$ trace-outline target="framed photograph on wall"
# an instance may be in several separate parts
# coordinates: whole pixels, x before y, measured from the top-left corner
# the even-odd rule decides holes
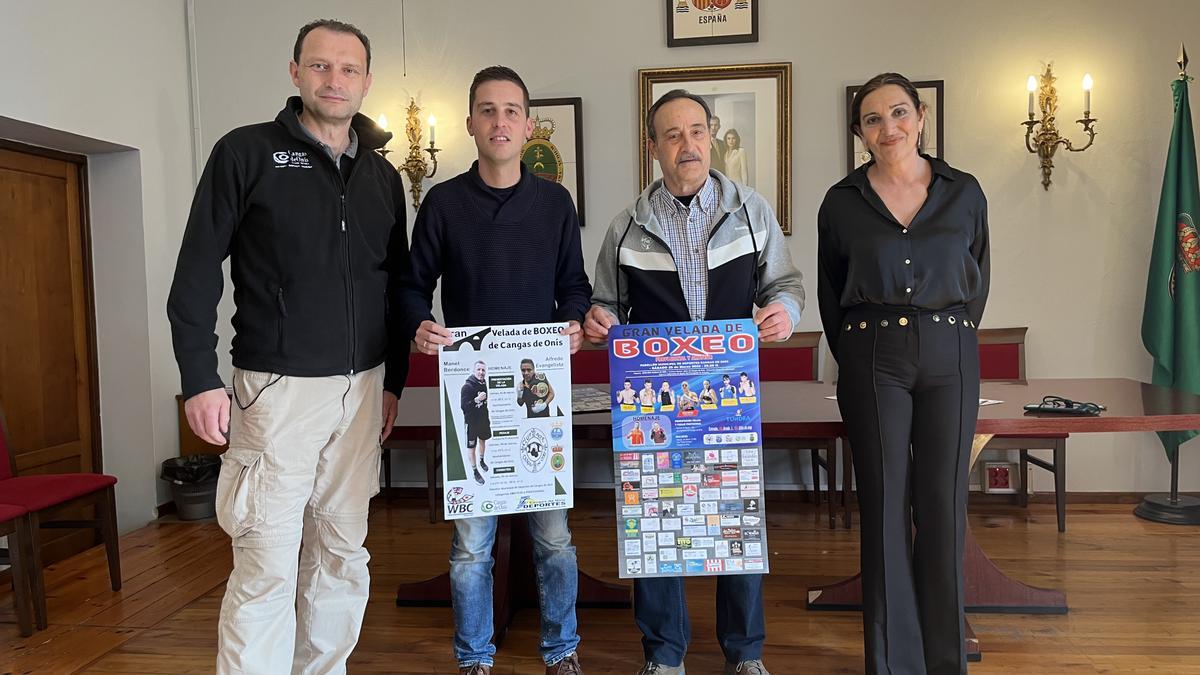
[[[582,101],[580,97],[531,99],[529,117],[534,120],[533,134],[528,142],[521,148],[521,158],[531,172],[540,177],[562,184],[572,196],[578,213],[580,226],[585,225]]]
[[[944,159],[943,113],[944,109],[944,96],[943,79],[934,81],[913,81],[920,99],[927,107],[923,143],[923,152],[939,159]],[[870,161],[870,153],[866,151],[860,139],[849,130],[847,122],[847,174]],[[848,119],[854,96],[861,86],[855,85],[846,87],[846,119]]]
[[[713,168],[759,192],[772,206],[785,234],[790,234],[790,188],[791,144],[790,140],[791,62],[757,64],[649,69],[639,69],[639,183],[641,189],[662,175],[647,149],[648,134],[645,125],[646,112],[655,100],[670,90],[682,88],[705,99],[714,115],[710,158]]]
[[[666,11],[667,41],[668,47],[707,45],[759,42],[758,17],[760,0],[664,0]]]

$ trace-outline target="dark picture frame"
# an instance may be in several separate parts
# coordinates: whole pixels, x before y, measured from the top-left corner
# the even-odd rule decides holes
[[[573,198],[581,227],[585,225],[583,124],[582,119],[582,97],[530,99],[529,117],[535,120],[534,134],[522,149],[521,156],[529,170],[539,176],[562,184]],[[539,152],[545,158],[553,157],[555,161],[536,168]]]
[[[666,15],[667,45],[672,48],[678,47],[759,42],[759,0],[664,0]]]
[[[791,62],[753,64],[639,69],[639,132],[637,149],[639,160],[639,189],[643,189],[657,177],[657,166],[647,150],[648,137],[645,118],[651,104],[670,89],[683,88],[707,100],[715,117],[720,118],[726,133],[717,132],[719,138],[737,129],[739,146],[744,150],[745,178],[730,177],[755,189],[770,203],[784,233],[790,235],[791,147]]]
[[[927,114],[925,124],[924,152],[940,159],[944,159],[944,80],[939,80],[913,81],[923,104],[927,104]],[[868,160],[860,140],[849,129],[849,115],[855,93],[860,89],[861,85],[846,86],[846,101],[845,114],[847,139],[846,161],[847,173],[851,173]]]

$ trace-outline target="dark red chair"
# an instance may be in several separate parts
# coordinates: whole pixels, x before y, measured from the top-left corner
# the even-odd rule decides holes
[[[1006,434],[996,434],[984,449],[1019,450],[1020,478],[1021,485],[1017,494],[1018,504],[1023,507],[1028,506],[1028,468],[1030,464],[1050,472],[1054,477],[1057,524],[1059,532],[1065,532],[1065,476],[1066,472],[1065,447],[1069,433],[1029,436]],[[978,333],[981,379],[985,381],[1005,381],[1024,382],[1026,378],[1025,361],[1025,342],[1027,327],[980,329]],[[1051,450],[1051,460],[1047,461],[1029,454],[1030,450]]]
[[[7,561],[12,581],[15,610],[17,616],[19,632],[22,637],[27,637],[33,634],[33,620],[29,594],[29,579],[30,553],[32,549],[28,515],[26,510],[18,506],[0,504],[0,537],[8,537]]]
[[[795,333],[785,341],[760,344],[760,355],[759,376],[761,381],[819,381],[818,356],[821,331]],[[820,472],[823,468],[826,473],[830,529],[836,528],[837,499],[837,437],[807,437],[803,438],[764,438],[764,450],[796,450],[797,456],[806,449],[810,452],[813,486],[813,501],[819,507],[822,501],[820,487]],[[840,502],[844,510],[847,506],[848,484],[843,489]],[[844,466],[848,461],[848,455],[843,452],[842,459]]]
[[[25,559],[29,562],[27,573],[29,577],[37,629],[47,628],[46,594],[43,580],[39,533],[41,528],[90,528],[98,530],[106,548],[111,586],[114,591],[119,591],[122,583],[121,578],[114,489],[117,480],[115,476],[93,473],[74,473],[16,476],[16,464],[2,409],[0,412],[0,505],[14,506],[27,511],[29,538],[28,544],[29,552]],[[95,520],[47,520],[60,509],[87,505],[94,506]]]

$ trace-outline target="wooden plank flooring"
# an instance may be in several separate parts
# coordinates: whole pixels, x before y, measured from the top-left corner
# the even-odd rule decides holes
[[[973,673],[1200,673],[1200,538],[1195,530],[1139,521],[1124,504],[1071,505],[1066,535],[1056,533],[1053,506],[1037,504],[1028,511],[992,504],[973,508],[972,523],[982,547],[1009,573],[1032,584],[1065,589],[1072,611],[1063,616],[971,615],[985,652],[983,662],[970,666]],[[0,591],[0,673],[91,673],[184,674],[213,672],[217,613],[231,562],[228,540],[214,523],[195,524],[163,521],[122,538],[124,590],[114,594],[109,587],[102,546],[48,568],[46,578],[51,628],[26,639],[18,637],[10,591]],[[830,531],[812,507],[792,497],[771,500],[772,573],[766,580],[767,664],[775,675],[862,672],[861,619],[857,613],[806,612],[804,606],[806,587],[852,574],[857,568],[857,530]],[[446,569],[450,525],[427,523],[423,500],[396,497],[374,501],[368,547],[372,554],[372,592],[362,636],[349,668],[355,673],[457,673],[450,650],[453,627],[450,609],[394,607],[396,584],[423,579]],[[588,673],[634,673],[641,662],[639,635],[628,610],[579,610],[582,659]],[[611,500],[605,493],[584,495],[570,517],[582,568],[596,576],[616,582]],[[713,581],[688,582],[695,641],[688,655],[689,674],[720,674],[721,658],[714,637]],[[537,612],[523,609],[498,654],[496,675],[544,672],[537,654]]]

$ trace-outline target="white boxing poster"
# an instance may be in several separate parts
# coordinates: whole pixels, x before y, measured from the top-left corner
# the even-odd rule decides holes
[[[450,328],[454,343],[440,349],[441,411],[445,519],[455,519],[569,508],[573,507],[570,340],[559,333],[565,323]]]

